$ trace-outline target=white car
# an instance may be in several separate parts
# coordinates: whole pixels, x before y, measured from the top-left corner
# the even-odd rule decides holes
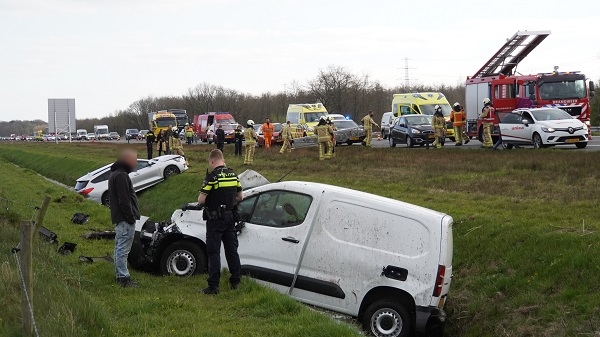
[[[516,145],[533,145],[534,148],[540,148],[549,146],[569,144],[575,144],[577,148],[586,148],[588,141],[588,127],[582,122],[574,118],[566,112],[560,109],[554,108],[535,108],[531,109],[518,109],[504,116],[499,124],[502,141],[509,149]]]
[[[148,160],[144,159],[138,159],[137,171],[129,173],[135,191],[138,192],[161,182],[170,176],[181,173],[187,170],[188,168],[183,157],[178,155],[165,155]],[[107,206],[109,206],[110,202],[108,192],[108,179],[111,172],[110,170],[112,163],[102,167],[79,178],[76,183],[74,190],[89,199]]]
[[[340,114],[328,114],[327,117],[329,119],[333,121],[333,122],[342,121],[348,120],[347,119],[344,115]]]
[[[296,181],[269,183],[258,172],[246,171],[240,175],[245,197],[239,206],[240,217],[245,223],[238,223],[239,252],[243,274],[302,302],[358,318],[370,335],[396,337],[440,327],[445,319],[444,306],[452,277],[452,218],[445,214],[399,201],[353,190],[317,183]],[[128,262],[135,268],[183,276],[206,272],[207,258],[205,247],[206,227],[199,205],[190,205],[183,210],[174,210],[170,224],[157,224],[144,217],[136,223],[136,233]],[[226,265],[225,254],[221,254],[222,264]]]
[[[96,135],[93,133],[88,133],[85,137],[84,139],[87,140],[94,140],[96,139]]]

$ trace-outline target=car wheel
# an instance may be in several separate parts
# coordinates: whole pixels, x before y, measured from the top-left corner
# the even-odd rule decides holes
[[[413,146],[415,145],[413,140],[412,137],[407,136],[406,143],[409,148],[415,147]]]
[[[353,145],[353,142],[349,140],[347,140],[346,144],[349,146]]]
[[[388,134],[384,131],[382,131],[382,138],[384,139],[388,139]]]
[[[108,191],[107,191],[103,193],[101,197],[101,204],[107,207],[110,207],[110,200],[109,196]]]
[[[581,149],[586,148],[588,143],[586,142],[580,142],[575,144],[577,148]]]
[[[168,246],[162,253],[160,265],[160,270],[163,275],[190,276],[201,273],[206,272],[207,262],[206,255],[200,246],[190,241],[181,240],[183,241],[177,241]]]
[[[533,147],[536,149],[542,148],[543,147],[543,143],[541,137],[538,133],[535,133],[533,136],[532,141],[533,139]]]
[[[455,137],[449,137],[449,139],[451,142],[455,142]]]
[[[510,150],[514,148],[514,145],[512,144],[506,144],[506,149]]]
[[[410,316],[407,310],[403,306],[396,302],[388,300],[380,300],[370,305],[365,312],[362,319],[363,328],[374,336],[381,337],[401,337],[408,336],[412,329],[411,324]]]
[[[165,179],[173,175],[179,174],[180,172],[179,168],[177,166],[173,165],[170,165],[166,167],[163,174]]]
[[[390,137],[388,137],[390,147],[396,147],[396,143],[393,137],[392,138],[390,134]]]

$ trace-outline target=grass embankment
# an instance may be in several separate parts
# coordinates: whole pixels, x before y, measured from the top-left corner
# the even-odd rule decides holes
[[[78,255],[95,256],[112,255],[113,241],[89,241],[79,237],[91,229],[111,229],[108,210],[58,186],[47,181],[29,169],[18,168],[0,158],[0,196],[13,200],[17,203],[2,204],[0,215],[0,305],[3,309],[0,315],[0,336],[20,336],[20,283],[14,258],[9,250],[18,243],[19,237],[17,224],[19,219],[30,219],[35,204],[39,204],[44,194],[50,194],[52,200],[44,225],[57,233],[61,244],[66,241],[78,244],[74,255],[63,256],[56,253],[57,246],[37,242],[34,254],[34,303],[37,321],[42,336],[270,336],[357,336],[355,329],[311,310],[291,299],[246,280],[238,291],[229,291],[224,277],[221,295],[213,297],[200,294],[195,291],[206,286],[205,278],[201,276],[192,278],[159,277],[142,273],[132,273],[140,285],[140,289],[123,289],[114,285],[113,264],[102,261],[84,265],[77,260]],[[71,215],[76,212],[91,214],[90,221],[81,227],[70,222]]]
[[[600,174],[596,166],[600,159],[600,153],[558,149],[536,150],[529,149],[493,152],[478,150],[466,150],[372,149],[354,147],[337,149],[338,155],[334,161],[317,162],[315,149],[303,149],[285,157],[258,149],[254,168],[273,181],[293,169],[287,180],[309,180],[353,188],[413,203],[447,213],[454,217],[454,277],[448,304],[450,314],[447,330],[449,336],[563,336],[600,334],[600,284],[597,279],[600,272],[600,222],[596,214],[600,195]],[[192,167],[189,171],[143,193],[140,198],[143,212],[158,220],[169,218],[172,211],[184,202],[194,200],[206,168],[206,156],[211,146],[186,147]],[[87,144],[83,146],[36,144],[0,145],[0,157],[7,149],[35,157],[39,153],[58,155],[67,150],[76,157],[103,148],[97,159],[111,160],[114,156],[114,145]],[[243,170],[240,159],[228,156],[227,163],[239,172]],[[233,147],[226,147],[226,156],[233,152]],[[185,287],[189,280],[176,280]],[[138,146],[141,155],[144,149]]]

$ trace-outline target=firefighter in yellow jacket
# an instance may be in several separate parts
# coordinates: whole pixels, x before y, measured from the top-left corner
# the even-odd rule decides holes
[[[244,130],[245,146],[245,152],[244,165],[249,165],[253,164],[253,160],[255,149],[256,143],[258,138],[253,128],[254,124],[254,120],[248,120],[246,129]]]
[[[315,134],[317,135],[318,139],[317,139],[319,147],[319,160],[330,159],[332,156],[332,149],[330,146],[330,139],[329,128],[325,117],[321,117],[318,124],[315,129]]]
[[[441,148],[445,141],[446,126],[446,122],[442,112],[442,107],[436,104],[434,114],[432,118],[432,122],[431,123],[434,130],[435,136],[435,140],[433,144],[434,148]]]
[[[469,139],[465,132],[465,125],[466,115],[464,110],[462,106],[457,102],[453,106],[453,111],[451,112],[450,119],[453,123],[455,139],[456,143],[455,146],[462,146],[464,140],[464,144],[469,143]]]
[[[189,164],[186,157],[185,156],[183,149],[182,143],[178,132],[177,131],[177,127],[173,127],[172,130],[172,135],[169,139],[169,146],[171,150],[172,154],[176,154],[181,156],[185,159],[186,163],[186,164],[189,168]]]
[[[364,145],[368,147],[372,146],[371,145],[372,137],[373,124],[374,125],[378,127],[380,126],[373,120],[373,111],[369,111],[369,113],[360,121],[363,123],[363,127],[365,132],[365,136]]]
[[[492,148],[494,144],[493,143],[492,137],[491,133],[494,122],[494,114],[495,112],[492,104],[490,98],[484,98],[483,101],[484,106],[480,115],[478,116],[482,119],[483,133],[483,143],[482,148]]]
[[[281,132],[281,137],[283,140],[283,144],[280,150],[280,154],[284,154],[286,152],[291,152],[291,142],[293,138],[293,136],[291,128],[291,122],[287,121]]]

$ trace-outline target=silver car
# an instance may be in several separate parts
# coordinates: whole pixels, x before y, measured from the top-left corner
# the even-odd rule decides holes
[[[339,120],[333,122],[337,130],[334,133],[334,137],[336,141],[336,145],[344,144],[351,145],[357,143],[361,143],[364,139],[366,135],[364,129],[352,120]]]
[[[165,155],[150,160],[142,159],[138,159],[138,166],[136,171],[129,174],[135,191],[137,192],[162,182],[170,176],[184,172],[188,169],[184,157],[177,155]],[[110,202],[108,192],[108,179],[111,173],[110,169],[112,163],[102,167],[83,176],[78,179],[75,186],[75,191],[89,199],[107,206],[109,206]]]

